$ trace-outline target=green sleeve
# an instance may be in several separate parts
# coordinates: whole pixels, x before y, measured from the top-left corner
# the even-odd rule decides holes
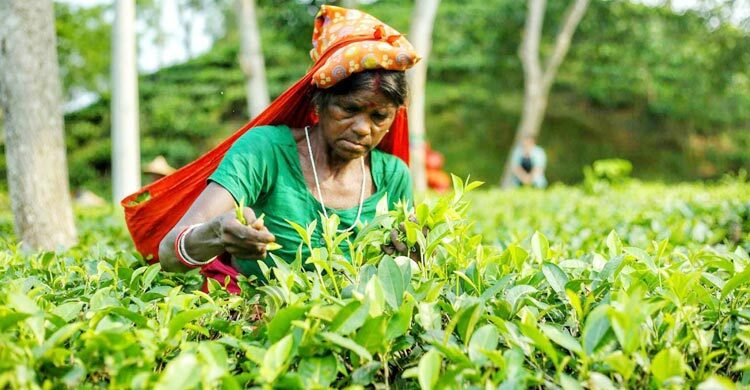
[[[227,190],[238,202],[244,198],[245,205],[251,206],[268,193],[273,181],[275,168],[275,163],[273,146],[266,135],[263,127],[249,131],[239,138],[230,148],[217,168],[208,180],[217,183]]]
[[[400,159],[394,156],[391,162],[386,169],[386,177],[388,181],[388,196],[390,209],[394,209],[396,204],[400,201],[406,201],[410,207],[414,205],[413,196],[413,183],[408,166]]]

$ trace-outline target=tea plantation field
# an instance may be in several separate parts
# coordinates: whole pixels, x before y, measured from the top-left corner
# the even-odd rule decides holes
[[[740,178],[713,184],[665,185],[637,183],[598,188],[595,195],[575,187],[555,187],[545,191],[519,190],[507,192],[474,189],[475,184],[455,183],[455,193],[431,198],[415,207],[416,222],[409,220],[407,210],[382,214],[351,241],[349,260],[339,251],[335,219],[298,230],[307,246],[310,228],[324,229],[327,245],[312,249],[312,257],[269,269],[267,285],[242,280],[243,296],[230,296],[213,283],[208,294],[200,291],[200,274],[167,274],[137,256],[118,217],[107,208],[78,210],[81,243],[75,248],[57,253],[23,253],[13,238],[7,196],[0,200],[0,388],[324,388],[550,388],[554,389],[667,388],[733,389],[750,386],[750,185]],[[389,241],[390,229],[403,223],[402,238],[419,249],[419,260],[384,255],[379,246]]]

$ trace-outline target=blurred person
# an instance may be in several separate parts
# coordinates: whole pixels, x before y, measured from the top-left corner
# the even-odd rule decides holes
[[[426,143],[425,147],[426,177],[428,187],[438,193],[443,193],[450,189],[451,183],[451,179],[447,172],[443,171],[444,160],[444,156],[440,153],[432,149],[430,144]]]
[[[99,207],[107,205],[107,201],[93,192],[85,188],[80,188],[75,191],[74,197],[73,195],[74,204],[78,206],[89,207]]]
[[[176,169],[169,165],[165,157],[161,155],[159,155],[146,165],[144,169],[144,173],[148,176],[148,181],[152,182],[156,181],[173,173],[176,172]]]
[[[356,233],[367,222],[374,218],[378,201],[387,196],[389,209],[395,209],[397,202],[412,202],[412,183],[407,164],[409,147],[406,114],[407,85],[404,71],[420,59],[411,45],[400,33],[364,12],[323,5],[315,19],[311,55],[315,64],[305,77],[285,92],[256,118],[218,147],[174,174],[147,187],[123,200],[129,227],[137,247],[142,253],[157,256],[164,270],[178,272],[200,267],[203,274],[220,282],[231,292],[240,292],[235,277],[240,274],[264,280],[259,261],[272,268],[273,262],[267,255],[268,245],[279,244],[274,254],[291,263],[301,247],[304,259],[310,252],[287,220],[304,226],[318,220],[311,242],[322,243],[322,216],[338,215],[340,231]],[[235,206],[244,204],[245,225],[236,217]],[[145,194],[151,195],[149,201],[131,206],[129,202]],[[228,150],[221,149],[226,143],[232,143]],[[345,239],[340,246],[345,249],[348,244]],[[189,208],[177,208],[188,202]]]
[[[545,188],[547,185],[547,180],[545,176],[545,172],[547,160],[545,150],[536,144],[536,137],[532,135],[525,135],[520,144],[512,150],[511,161],[511,167],[513,175],[513,181],[516,186],[523,186],[539,188]]]

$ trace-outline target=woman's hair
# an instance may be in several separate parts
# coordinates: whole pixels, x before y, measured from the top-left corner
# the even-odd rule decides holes
[[[408,94],[408,88],[404,72],[380,69],[374,69],[361,72],[355,73],[331,87],[327,89],[315,88],[312,94],[312,102],[315,107],[322,109],[331,104],[334,98],[344,96],[362,91],[379,91],[389,100],[398,106],[403,105],[406,101]]]

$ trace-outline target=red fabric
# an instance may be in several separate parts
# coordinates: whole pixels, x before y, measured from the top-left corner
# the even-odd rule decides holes
[[[313,73],[324,63],[328,56],[338,48],[354,42],[372,39],[364,37],[355,37],[342,40],[327,51],[299,81],[272,102],[262,113],[242,127],[216,147],[174,173],[155,182],[124,198],[120,203],[124,207],[126,223],[138,251],[151,263],[157,262],[159,245],[164,236],[174,227],[207,185],[207,179],[216,169],[226,152],[237,139],[252,127],[264,125],[287,125],[291,127],[302,127],[312,124],[312,109],[310,97],[314,87],[311,82]],[[405,108],[401,108],[398,112],[390,131],[377,147],[396,156],[408,163],[409,158],[408,131],[408,122]],[[217,279],[223,286],[225,276],[236,276],[237,271],[228,265],[217,260],[202,268],[203,275]],[[147,191],[150,195],[149,199],[137,204],[136,199]],[[232,285],[237,286],[233,279]]]
[[[233,294],[239,294],[241,290],[237,282],[237,275],[240,273],[234,268],[229,265],[230,257],[227,252],[223,255],[218,257],[217,260],[202,268],[201,272],[206,278],[201,289],[204,292],[208,293],[208,279],[210,278],[216,280],[229,292]]]

